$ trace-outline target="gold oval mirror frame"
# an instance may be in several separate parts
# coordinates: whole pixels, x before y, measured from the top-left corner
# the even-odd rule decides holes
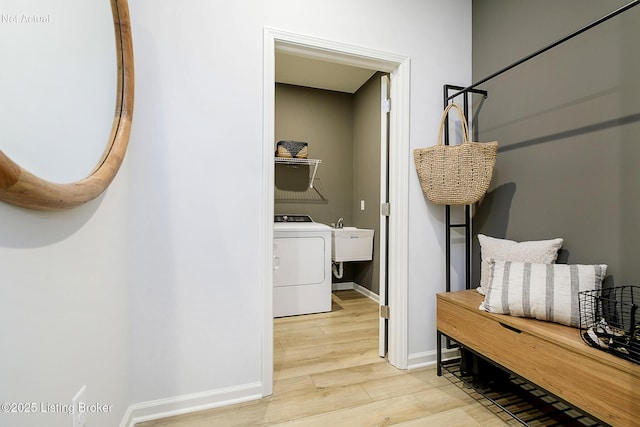
[[[63,210],[76,207],[94,199],[104,192],[113,180],[121,165],[128,146],[132,120],[134,93],[134,76],[133,51],[129,13],[127,0],[110,0],[114,20],[117,62],[117,89],[115,115],[107,146],[100,160],[88,177],[72,183],[60,184],[42,179],[24,169],[14,162],[0,150],[0,200],[22,207],[40,210]]]

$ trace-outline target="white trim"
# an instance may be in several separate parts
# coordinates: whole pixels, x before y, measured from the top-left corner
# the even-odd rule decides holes
[[[389,76],[383,75],[380,79],[380,169],[380,203],[388,203],[388,185],[389,179],[388,158],[389,136],[389,116],[391,103],[390,102],[389,85],[390,81]],[[387,290],[388,286],[387,265],[388,255],[387,238],[388,234],[387,225],[387,216],[380,211],[379,220],[379,236],[377,244],[379,259],[379,272],[378,276],[379,282],[379,305],[387,305]],[[379,324],[379,341],[378,345],[380,357],[386,357],[388,351],[387,344],[387,338],[388,334],[387,327],[388,321],[380,315]]]
[[[267,31],[274,35],[277,40],[277,44],[276,49],[293,55],[335,63],[385,72],[390,72],[394,71],[398,64],[404,61],[406,58],[402,56],[328,40],[275,29],[266,28]]]
[[[353,290],[357,284],[354,282],[341,282],[339,283],[332,283],[332,291],[349,290]]]
[[[262,374],[263,396],[267,396],[273,393],[273,258],[273,227],[274,205],[274,180],[275,168],[273,160],[273,141],[275,133],[274,109],[275,105],[275,51],[276,35],[265,28],[264,44],[263,119],[263,176],[262,180],[263,210],[261,217],[262,223],[262,235],[261,243],[263,258],[262,269],[263,273],[262,290],[263,297]]]
[[[332,290],[354,290],[359,293],[372,300],[379,304],[379,296],[370,290],[354,282],[343,282],[339,283],[332,283]]]
[[[427,351],[429,352],[414,353],[409,356],[408,370],[427,367],[436,365],[437,361],[437,351]],[[455,359],[460,357],[458,349],[442,349],[442,360],[444,361],[452,359]]]
[[[354,290],[359,293],[367,297],[375,302],[379,304],[379,295],[376,294],[370,290],[356,283],[354,283]]]
[[[390,310],[390,319],[388,325],[388,360],[394,366],[400,369],[406,369],[408,365],[408,212],[409,201],[408,196],[409,168],[410,153],[409,148],[410,79],[410,60],[406,57],[391,74],[391,100],[389,150],[389,200],[390,204],[388,264],[389,292],[388,299]]]
[[[130,405],[120,424],[120,427],[133,427],[138,423],[215,408],[228,405],[259,399],[262,397],[262,384],[257,382],[238,386],[179,396]]]
[[[263,292],[263,370],[262,379],[264,396],[272,393],[273,372],[272,269],[274,193],[274,165],[273,161],[275,86],[275,50],[279,49],[304,56],[310,56],[333,62],[362,67],[391,73],[391,90],[392,108],[390,118],[390,145],[389,166],[390,184],[389,188],[391,208],[389,228],[389,301],[391,316],[389,323],[389,362],[397,368],[406,369],[408,361],[408,183],[410,154],[409,149],[410,61],[408,57],[293,33],[266,27],[264,31],[263,132],[263,189],[262,214]]]

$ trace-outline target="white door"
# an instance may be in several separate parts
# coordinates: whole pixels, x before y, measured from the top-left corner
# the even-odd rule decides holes
[[[385,357],[388,349],[388,336],[387,334],[388,322],[387,316],[381,315],[388,312],[388,272],[388,239],[387,235],[389,218],[388,212],[384,206],[388,206],[388,185],[389,181],[388,177],[389,171],[388,165],[389,117],[390,108],[389,89],[389,78],[386,74],[381,77],[381,143],[380,147],[381,153],[381,165],[380,200],[382,204],[380,214],[380,235],[378,241],[380,258],[379,297],[380,310],[379,329],[379,357]]]

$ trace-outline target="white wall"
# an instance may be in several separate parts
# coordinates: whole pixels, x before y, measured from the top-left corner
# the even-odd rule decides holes
[[[261,292],[262,280],[260,228],[261,215],[262,97],[262,33],[265,26],[409,56],[411,60],[411,148],[435,144],[443,83],[467,84],[470,79],[470,2],[404,1],[326,1],[322,2],[276,1],[212,2],[139,0],[131,4],[137,73],[136,113],[130,154],[132,207],[137,229],[132,230],[136,263],[132,275],[133,366],[133,402],[137,402],[255,383],[261,379]],[[443,208],[428,206],[412,171],[410,193],[410,354],[435,350],[434,292],[443,289]],[[449,20],[458,22],[453,32]]]
[[[9,297],[1,299],[3,341],[11,350],[0,370],[0,400],[67,400],[85,383],[91,398],[118,406],[114,413],[92,418],[91,426],[116,426],[127,404],[134,404],[134,412],[144,416],[166,410],[180,409],[176,396],[205,404],[231,396],[249,397],[261,388],[263,312],[262,219],[262,131],[263,31],[266,26],[411,57],[411,148],[435,144],[444,83],[468,84],[471,71],[471,1],[345,1],[301,2],[293,0],[199,1],[136,0],[130,3],[136,67],[136,92],[133,131],[125,168],[104,197],[74,211],[51,214],[30,212],[1,204],[0,264]],[[435,350],[435,292],[443,289],[443,209],[426,203],[411,165],[410,189],[409,354],[418,356]],[[55,427],[69,424],[59,416],[40,423]],[[22,418],[11,425],[35,425],[34,418]]]
[[[262,319],[260,218],[262,146],[262,2],[243,2],[159,1],[131,2],[136,68],[136,106],[129,160],[135,165],[131,171],[132,260],[131,278],[132,354],[132,402],[136,403],[257,383],[261,379]]]
[[[128,347],[129,349],[126,256],[126,170],[121,170],[106,194],[87,204],[71,211],[54,213],[31,211],[0,203],[0,269],[2,273],[0,307],[0,333],[2,337],[2,350],[0,354],[0,402],[37,403],[36,413],[0,413],[0,425],[18,427],[40,425],[65,427],[71,425],[71,417],[66,411],[43,413],[39,404],[54,404],[69,405],[73,396],[86,384],[86,402],[113,405],[106,414],[87,414],[88,425],[105,426],[117,425],[129,403]]]
[[[63,212],[37,212],[0,203],[0,402],[36,405],[28,407],[33,413],[0,411],[0,425],[16,427],[44,426],[69,427],[72,420],[69,410],[72,397],[86,384],[86,402],[111,406],[105,414],[87,413],[88,426],[116,426],[130,403],[128,294],[127,289],[127,161],[107,192],[96,200],[74,210]],[[67,0],[52,2],[40,0],[7,0],[2,3],[1,14],[18,18],[15,22],[0,21],[0,53],[3,59],[0,88],[3,95],[0,108],[0,148],[21,165],[45,179],[66,183],[82,178],[92,170],[105,149],[114,116],[116,64],[112,14],[108,2],[93,0],[80,4]],[[38,17],[45,22],[30,22],[22,17]]]

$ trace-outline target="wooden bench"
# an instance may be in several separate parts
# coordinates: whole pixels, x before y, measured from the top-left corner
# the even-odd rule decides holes
[[[478,309],[484,297],[474,290],[437,294],[438,375],[441,375],[442,334],[469,349],[607,424],[617,427],[640,426],[640,365],[633,363],[587,345],[581,338],[579,329],[543,321],[489,313]]]

